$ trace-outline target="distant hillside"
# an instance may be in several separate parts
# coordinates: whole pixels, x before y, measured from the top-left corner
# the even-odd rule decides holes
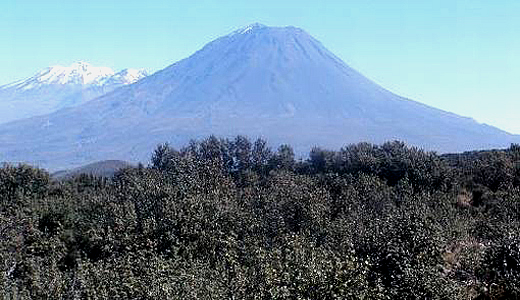
[[[64,170],[53,173],[51,176],[57,179],[65,179],[73,177],[78,175],[85,174],[97,176],[102,177],[112,177],[117,171],[127,167],[132,167],[133,165],[127,162],[118,160],[107,160],[93,163],[80,167],[70,170]]]

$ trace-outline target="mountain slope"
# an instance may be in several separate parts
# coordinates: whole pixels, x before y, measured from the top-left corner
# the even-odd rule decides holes
[[[51,168],[68,168],[103,159],[119,159],[129,161],[146,161],[156,144],[169,141],[174,145],[181,145],[190,139],[213,134],[227,136],[241,134],[266,137],[272,144],[291,143],[301,154],[316,145],[333,148],[362,141],[379,142],[396,139],[432,150],[451,152],[475,149],[505,147],[519,138],[493,127],[477,123],[473,120],[427,106],[398,96],[377,85],[348,66],[303,30],[292,27],[277,28],[255,24],[211,42],[195,54],[133,84],[123,87],[80,106],[64,109],[52,114],[0,126],[0,161],[27,161]]]
[[[81,104],[107,93],[121,86],[131,84],[146,76],[145,70],[126,69],[116,73],[112,69],[105,67],[95,67],[83,62],[77,62],[68,67],[54,66],[41,71],[31,78],[6,85],[0,87],[0,124],[15,120],[50,113],[62,108]]]

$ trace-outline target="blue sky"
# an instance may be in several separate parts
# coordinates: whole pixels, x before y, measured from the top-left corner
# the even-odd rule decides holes
[[[300,1],[264,0],[260,1],[150,0],[145,1],[119,0],[62,0],[3,0],[0,9],[0,85],[33,75],[36,71],[51,65],[67,65],[80,60],[117,69],[131,67],[157,71],[191,54],[213,39],[250,23],[258,22],[272,26],[292,25],[303,28],[350,65],[381,85],[399,94],[430,105],[466,116],[520,134],[520,25],[520,0],[447,0],[425,1],[418,0]]]

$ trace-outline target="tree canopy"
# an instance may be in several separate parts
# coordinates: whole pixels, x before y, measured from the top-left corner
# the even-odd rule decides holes
[[[0,289],[5,299],[517,299],[520,294],[520,146],[512,145],[509,149],[438,155],[396,141],[378,145],[364,143],[348,145],[337,151],[313,148],[306,160],[297,160],[291,145],[283,145],[273,152],[265,140],[251,141],[242,135],[228,140],[212,136],[177,149],[163,143],[153,151],[149,165],[123,169],[111,178],[83,175],[56,181],[44,170],[25,165],[6,165],[0,169],[0,262]]]

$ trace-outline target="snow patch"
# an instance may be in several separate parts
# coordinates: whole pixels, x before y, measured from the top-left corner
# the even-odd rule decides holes
[[[114,75],[114,71],[110,68],[106,67],[96,67],[84,62],[77,62],[68,67],[58,66],[51,67],[41,73],[35,78],[38,83],[45,84],[71,84],[94,85],[99,85],[104,78]]]
[[[264,25],[259,23],[254,23],[247,26],[241,28],[231,33],[229,36],[237,35],[241,35],[253,33],[255,31],[263,28],[267,28],[268,27]]]
[[[126,85],[134,83],[148,75],[146,71],[143,69],[125,69],[110,77],[106,78],[103,83],[104,84],[115,84],[113,83],[119,84]]]

